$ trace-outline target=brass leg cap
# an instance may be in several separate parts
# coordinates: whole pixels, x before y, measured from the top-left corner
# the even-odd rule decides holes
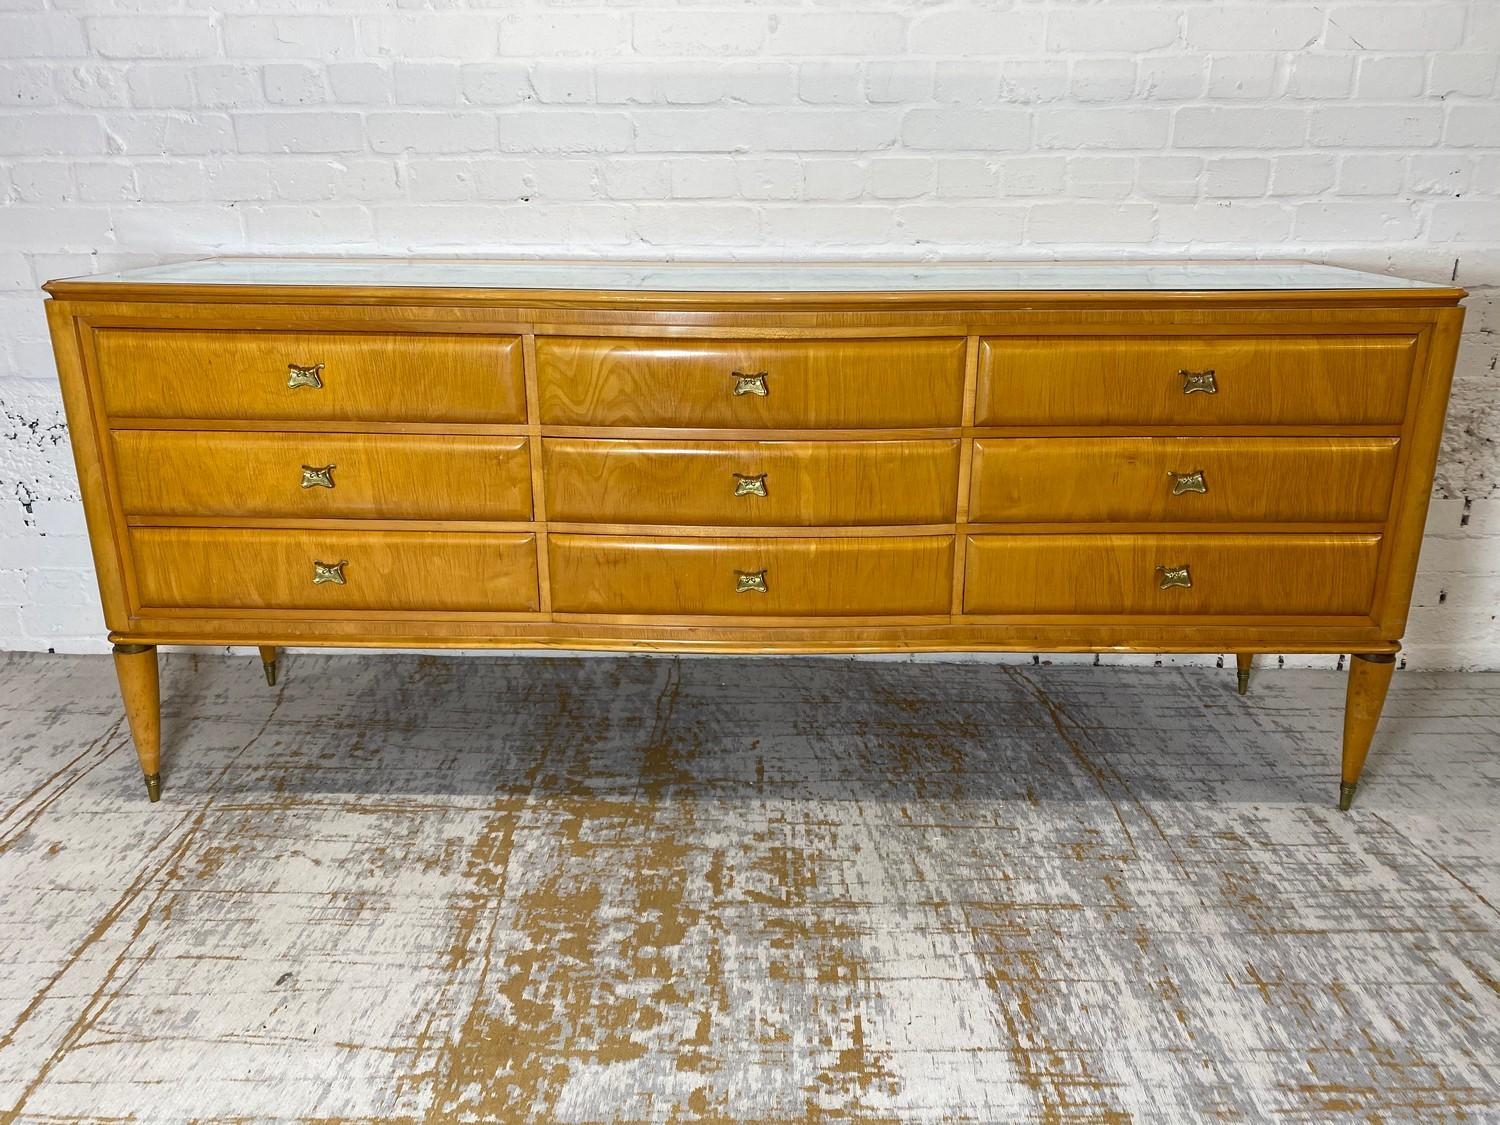
[[[277,681],[277,661],[269,661],[263,662],[263,667],[266,681],[269,686],[275,686]]]
[[[1351,807],[1357,787],[1357,782],[1341,782],[1340,786],[1338,807],[1340,811],[1348,811]]]
[[[1237,673],[1237,692],[1241,695],[1247,695],[1250,677],[1250,669],[1240,669]]]
[[[161,794],[161,778],[159,773],[143,775],[147,790],[149,801],[153,803],[159,802]]]

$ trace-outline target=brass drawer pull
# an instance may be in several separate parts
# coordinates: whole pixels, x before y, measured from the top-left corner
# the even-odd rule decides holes
[[[1167,471],[1171,481],[1170,489],[1172,497],[1190,493],[1206,494],[1208,490],[1205,477],[1204,470],[1199,469],[1186,473]]]
[[[301,468],[300,488],[305,489],[320,488],[333,489],[335,485],[331,474],[337,465],[331,464],[321,467],[316,467],[303,464]]]
[[[1218,389],[1214,370],[1192,371],[1184,369],[1177,372],[1183,380],[1182,390],[1184,394],[1199,392],[1210,394],[1218,394]]]
[[[347,580],[342,569],[348,565],[347,560],[342,560],[336,563],[326,563],[313,560],[313,585],[328,584],[345,585]]]
[[[1158,565],[1155,570],[1158,577],[1158,588],[1163,591],[1172,588],[1191,588],[1193,584],[1188,565],[1172,567]]]
[[[314,389],[321,389],[324,385],[321,377],[321,373],[325,366],[322,362],[310,365],[301,365],[289,363],[288,370],[287,387],[291,389],[302,387],[308,387]]]
[[[733,371],[730,376],[735,380],[732,394],[737,397],[748,395],[763,397],[768,397],[767,372],[747,373]]]
[[[735,485],[733,493],[734,497],[747,496],[767,497],[767,474],[742,474],[737,472],[733,474],[735,481]]]
[[[768,593],[767,576],[767,569],[762,569],[757,571],[736,571],[736,593],[757,592]]]

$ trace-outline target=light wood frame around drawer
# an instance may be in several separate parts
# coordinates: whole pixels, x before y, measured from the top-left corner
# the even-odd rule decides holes
[[[112,637],[120,642],[587,647],[724,651],[1019,650],[1242,650],[1391,652],[1404,629],[1462,313],[1457,290],[1209,294],[972,294],[744,296],[740,295],[498,294],[473,291],[172,288],[55,285],[48,308],[106,616]],[[141,524],[125,515],[100,378],[97,333],[122,328],[210,332],[435,333],[448,338],[513,336],[519,342],[526,395],[522,415],[507,421],[218,418],[224,430],[439,434],[525,437],[535,450],[544,439],[601,436],[590,426],[546,424],[538,407],[536,341],[542,337],[765,340],[954,338],[965,340],[963,411],[950,425],[890,426],[879,437],[961,441],[957,519],[939,528],[784,528],[804,537],[943,533],[963,537],[999,530],[971,522],[968,499],[974,437],[1109,437],[1167,435],[1397,438],[1400,444],[1389,510],[1374,529],[1327,525],[1327,534],[1378,532],[1381,543],[1369,613],[1311,617],[1267,614],[1166,623],[1098,617],[1048,621],[1026,616],[970,618],[963,613],[964,553],[956,554],[947,619],[902,624],[810,618],[771,626],[661,624],[625,619],[570,620],[551,606],[548,537],[589,529],[549,522],[540,458],[532,458],[533,516],[487,529],[536,537],[537,609],[497,618],[478,614],[319,616],[268,611],[163,613],[146,605],[138,587],[131,529]],[[980,340],[1003,338],[1320,336],[1411,341],[1411,376],[1399,419],[1294,425],[977,424],[976,403]],[[658,428],[611,428],[610,436],[646,440],[826,440],[852,436],[836,430]],[[1065,528],[1043,522],[1004,526],[1008,533],[1048,534]],[[204,419],[161,417],[151,425],[201,430]],[[367,532],[413,530],[410,524],[376,519],[361,524]],[[1073,527],[1065,530],[1130,534],[1142,527]],[[1226,534],[1252,529],[1218,526]]]

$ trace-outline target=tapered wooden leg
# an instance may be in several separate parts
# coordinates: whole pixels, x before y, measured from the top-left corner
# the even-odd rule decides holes
[[[160,799],[160,717],[158,665],[155,645],[114,645],[114,660],[128,722],[143,773],[149,800],[154,803]]]
[[[1237,675],[1237,692],[1241,695],[1247,694],[1253,659],[1253,654],[1245,653],[1236,653]]]
[[[274,646],[258,646],[267,684],[274,687],[277,680],[277,671],[278,649]]]
[[[1343,736],[1342,769],[1339,802],[1340,810],[1347,811],[1351,806],[1359,779],[1383,706],[1395,664],[1395,656],[1391,654],[1356,654],[1351,662],[1348,684]]]

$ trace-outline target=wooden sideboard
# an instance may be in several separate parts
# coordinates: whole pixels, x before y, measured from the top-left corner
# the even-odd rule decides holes
[[[273,259],[213,259],[50,283],[48,311],[103,602],[132,733],[152,800],[160,795],[158,644],[258,645],[273,683],[277,646],[558,647],[692,652],[1071,651],[1236,653],[1242,692],[1255,652],[1352,653],[1339,803],[1349,807],[1405,628],[1462,315],[1459,289],[1300,263],[793,265]]]

